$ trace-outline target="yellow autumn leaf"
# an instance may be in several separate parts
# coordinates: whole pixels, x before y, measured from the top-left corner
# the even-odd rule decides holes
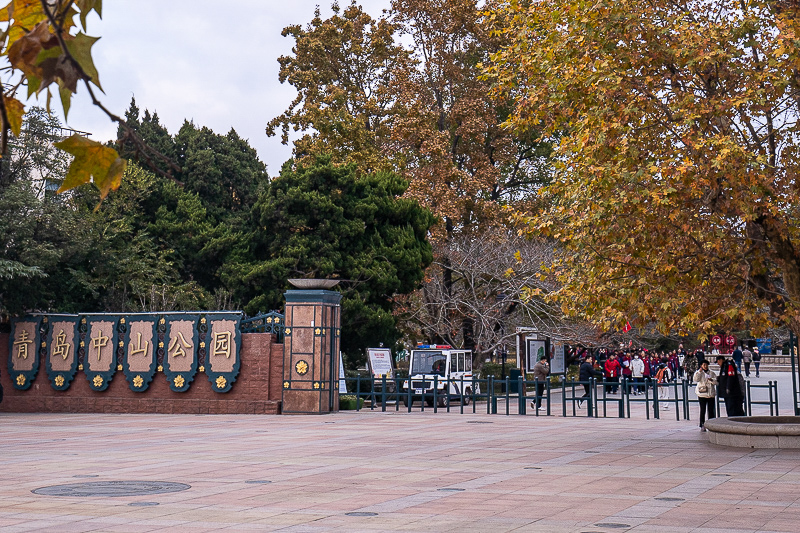
[[[13,134],[16,136],[20,135],[22,123],[22,118],[25,112],[24,104],[15,98],[4,95],[3,96],[3,100],[8,120],[8,125],[11,129]]]
[[[78,135],[74,135],[55,144],[56,147],[65,151],[74,156],[66,176],[58,192],[63,192],[92,181],[100,191],[101,198],[105,198],[110,190],[115,190],[120,186],[122,176],[126,166],[126,161],[119,156],[116,150],[100,143]]]

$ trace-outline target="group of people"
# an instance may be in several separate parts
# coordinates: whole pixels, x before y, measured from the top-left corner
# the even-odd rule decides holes
[[[583,383],[584,391],[582,398],[590,397],[590,379],[605,379],[606,393],[615,394],[619,391],[620,382],[630,382],[630,393],[635,395],[644,393],[645,381],[649,378],[658,383],[658,399],[662,409],[669,409],[669,382],[685,377],[694,386],[700,407],[700,428],[704,429],[705,420],[716,417],[716,396],[724,400],[727,416],[743,416],[746,393],[745,375],[750,376],[750,363],[755,363],[756,377],[759,377],[760,354],[757,349],[737,348],[730,359],[720,354],[713,354],[719,374],[710,369],[711,364],[701,348],[689,353],[681,346],[670,352],[657,352],[645,350],[632,351],[599,351],[597,360],[591,353],[583,356],[579,371],[579,381]]]
[[[618,392],[619,382],[626,380],[635,384],[632,390],[633,395],[643,393],[643,383],[647,378],[656,379],[660,382],[667,382],[687,376],[690,382],[701,361],[705,359],[705,353],[699,349],[691,353],[687,352],[681,344],[678,349],[670,352],[659,352],[646,350],[626,351],[621,350],[608,352],[601,350],[598,356],[598,364],[607,383],[607,392],[613,394]]]

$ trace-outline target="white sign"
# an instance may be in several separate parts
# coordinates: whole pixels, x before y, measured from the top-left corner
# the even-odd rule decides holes
[[[339,394],[347,394],[347,390],[345,378],[345,374],[342,355],[341,350],[339,353]]]
[[[392,358],[390,349],[386,348],[368,348],[367,351],[368,358],[371,374],[376,378],[380,378],[385,375],[389,379],[393,378]]]
[[[551,343],[551,350],[550,371],[554,374],[560,374],[565,372],[565,354],[563,342],[556,341]]]

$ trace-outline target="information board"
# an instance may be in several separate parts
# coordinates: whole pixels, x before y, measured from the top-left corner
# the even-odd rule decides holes
[[[538,340],[527,338],[528,354],[528,359],[527,372],[533,372],[533,368],[540,358],[544,357],[546,354],[546,345],[545,340]]]
[[[339,394],[347,394],[347,390],[345,377],[345,373],[343,361],[342,353],[340,350],[339,355]]]
[[[371,375],[376,378],[380,378],[385,375],[389,379],[393,378],[392,358],[390,349],[386,348],[367,348],[367,357]]]
[[[551,349],[550,368],[551,374],[563,374],[565,371],[565,346],[563,342],[559,341],[553,341],[551,344]]]

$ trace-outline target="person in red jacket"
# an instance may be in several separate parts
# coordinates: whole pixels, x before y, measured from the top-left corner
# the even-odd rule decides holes
[[[607,391],[614,395],[618,390],[619,377],[621,373],[621,366],[617,358],[616,354],[611,354],[605,364],[604,374],[607,382],[610,383],[607,387]]]
[[[625,384],[633,382],[632,375],[632,370],[631,366],[632,357],[629,352],[625,352],[619,359],[619,362],[621,366],[621,378],[622,388],[624,393],[630,393],[629,385]]]

